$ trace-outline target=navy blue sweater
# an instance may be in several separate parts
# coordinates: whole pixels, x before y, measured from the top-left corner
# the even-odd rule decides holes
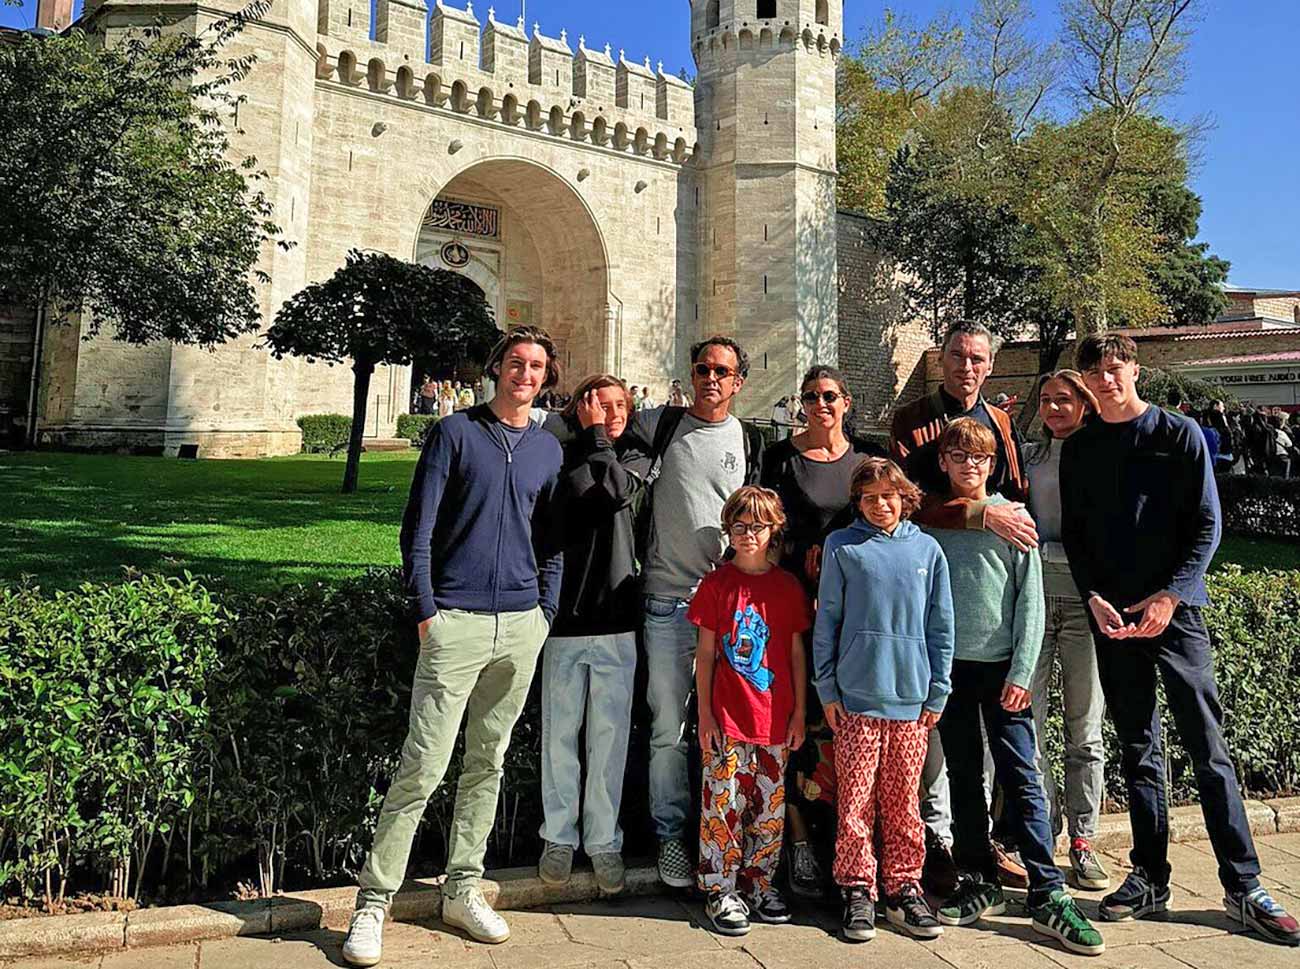
[[[563,566],[562,555],[553,524],[553,502],[563,456],[555,436],[530,423],[510,452],[496,416],[487,405],[481,405],[442,419],[430,430],[415,473],[400,536],[407,596],[421,622],[443,608],[492,613],[528,611],[540,604],[549,625],[557,611]]]
[[[1221,538],[1221,509],[1205,438],[1195,421],[1151,405],[1143,415],[1123,423],[1091,422],[1065,440],[1061,456],[1062,538],[1076,584],[1085,600],[1097,593],[1120,611],[1160,591],[1171,591],[1187,604],[1199,606],[1208,602],[1204,578]]]

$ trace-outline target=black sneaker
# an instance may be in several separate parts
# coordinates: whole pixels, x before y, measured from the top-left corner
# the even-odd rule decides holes
[[[1128,875],[1119,889],[1103,898],[1099,906],[1099,915],[1102,920],[1115,922],[1144,918],[1169,911],[1172,895],[1169,885],[1157,885],[1151,881],[1146,871],[1141,868],[1135,868]]]
[[[798,896],[808,898],[822,898],[824,878],[814,850],[807,842],[794,842],[791,847],[789,881],[791,891]]]
[[[788,923],[791,919],[791,912],[781,895],[776,889],[771,887],[754,892],[746,901],[750,913],[756,920],[773,924],[781,924]]]
[[[732,936],[743,936],[750,932],[749,911],[743,900],[735,892],[717,892],[710,895],[706,902],[705,911],[715,931],[721,935]]]
[[[1300,923],[1272,898],[1266,889],[1259,887],[1247,893],[1230,893],[1224,898],[1225,909],[1228,915],[1268,941],[1292,947],[1300,946]]]
[[[958,873],[951,851],[938,835],[927,827],[925,835],[926,852],[922,875],[922,885],[936,897],[947,898],[956,891],[958,883]]]
[[[1000,915],[1006,912],[1005,895],[1000,884],[985,882],[975,878],[965,878],[960,883],[957,890],[939,909],[937,917],[941,924],[953,926],[966,926],[974,923],[985,915]]]
[[[864,942],[872,940],[876,936],[875,923],[875,906],[864,887],[850,887],[843,889],[842,937],[847,941]]]
[[[941,936],[944,930],[916,884],[906,885],[897,895],[887,899],[886,917],[889,923],[901,929],[913,937],[923,939],[932,939]]]

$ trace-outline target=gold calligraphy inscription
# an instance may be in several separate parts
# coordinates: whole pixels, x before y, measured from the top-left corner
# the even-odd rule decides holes
[[[422,223],[424,228],[445,230],[461,234],[492,238],[499,237],[499,210],[495,208],[450,200],[438,199],[432,203]]]

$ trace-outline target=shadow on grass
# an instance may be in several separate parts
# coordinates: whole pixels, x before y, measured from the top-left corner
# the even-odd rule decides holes
[[[0,577],[12,582],[29,575],[46,588],[70,588],[86,581],[111,581],[120,578],[124,567],[175,574],[188,571],[243,590],[269,591],[286,582],[341,578],[398,562],[397,539],[416,454],[368,456],[363,462],[360,489],[355,495],[341,495],[342,462],[308,456],[254,461],[182,462],[174,459],[52,453],[11,454],[0,457],[0,493],[5,494],[7,527],[0,536]]]

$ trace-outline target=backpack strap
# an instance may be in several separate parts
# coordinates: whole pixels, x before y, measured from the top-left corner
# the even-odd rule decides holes
[[[661,474],[664,456],[676,433],[686,412],[686,408],[667,406],[664,410],[657,425],[649,456],[651,462],[644,479],[647,487],[651,486]]]

